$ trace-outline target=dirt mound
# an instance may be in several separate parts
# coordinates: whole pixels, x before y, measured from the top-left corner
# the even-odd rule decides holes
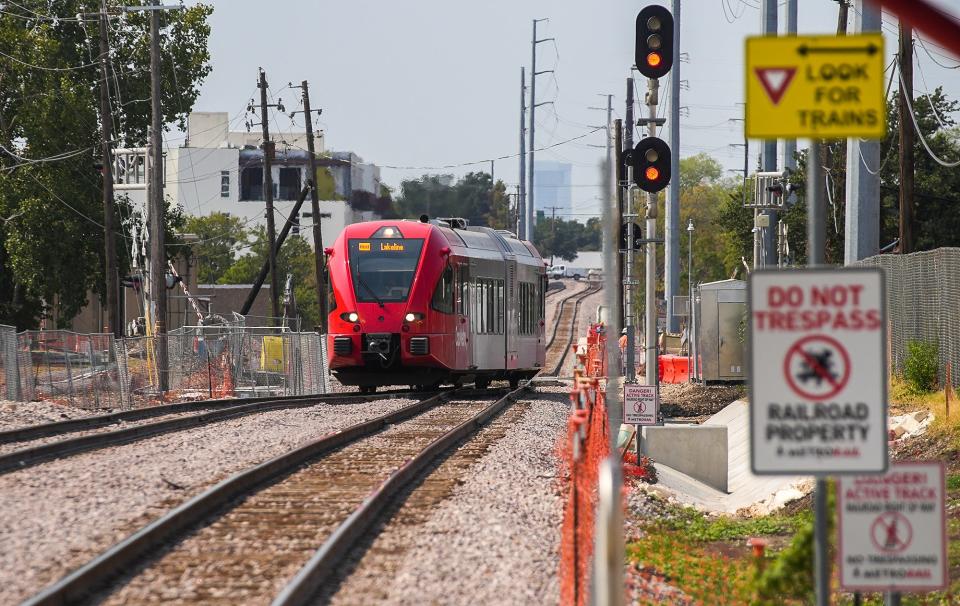
[[[731,403],[746,396],[746,387],[738,384],[702,385],[685,383],[683,384],[660,384],[661,409],[664,416],[673,417],[698,417],[712,415],[718,412]]]

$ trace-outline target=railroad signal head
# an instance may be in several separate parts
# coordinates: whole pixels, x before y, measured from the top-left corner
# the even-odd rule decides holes
[[[661,139],[654,137],[647,137],[639,142],[629,156],[629,161],[634,169],[634,182],[643,190],[649,192],[659,192],[669,183],[671,175],[671,155],[669,146]]]
[[[671,12],[664,7],[656,5],[649,5],[639,12],[636,22],[635,61],[638,70],[645,76],[649,78],[661,78],[670,71],[674,59],[673,54],[674,22]]]

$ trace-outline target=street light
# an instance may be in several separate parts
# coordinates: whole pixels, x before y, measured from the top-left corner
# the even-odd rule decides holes
[[[692,370],[693,358],[693,322],[694,296],[692,290],[692,255],[694,224],[691,217],[687,225],[688,239],[688,305],[687,328],[688,368],[688,381],[693,382],[695,374]]]

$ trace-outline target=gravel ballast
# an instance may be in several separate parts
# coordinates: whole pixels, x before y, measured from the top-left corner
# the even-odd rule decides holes
[[[21,402],[5,400],[0,400],[0,431],[15,429],[41,424],[61,421],[99,414],[106,411],[92,411],[45,401]]]
[[[392,534],[375,539],[371,553],[377,549],[377,540],[405,549],[400,566],[394,572],[378,575],[361,562],[354,573],[341,584],[341,592],[333,598],[332,604],[553,604],[559,602],[558,566],[563,503],[559,494],[557,444],[564,431],[569,409],[568,387],[540,388],[537,397],[527,396],[519,403],[525,410],[477,462],[463,473],[463,481],[448,497],[432,509],[422,524],[387,530]]]
[[[3,548],[0,552],[0,604],[17,603],[79,566],[156,517],[227,476],[337,429],[361,422],[412,403],[406,399],[388,399],[375,402],[344,405],[320,405],[304,409],[276,411],[213,424],[192,430],[158,436],[144,441],[85,454],[0,476],[0,534],[3,538]]]

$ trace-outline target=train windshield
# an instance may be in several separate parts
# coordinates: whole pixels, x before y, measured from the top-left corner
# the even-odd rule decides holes
[[[354,291],[359,302],[401,302],[407,299],[423,245],[423,239],[391,238],[374,238],[365,240],[355,239],[349,240],[349,252]]]

